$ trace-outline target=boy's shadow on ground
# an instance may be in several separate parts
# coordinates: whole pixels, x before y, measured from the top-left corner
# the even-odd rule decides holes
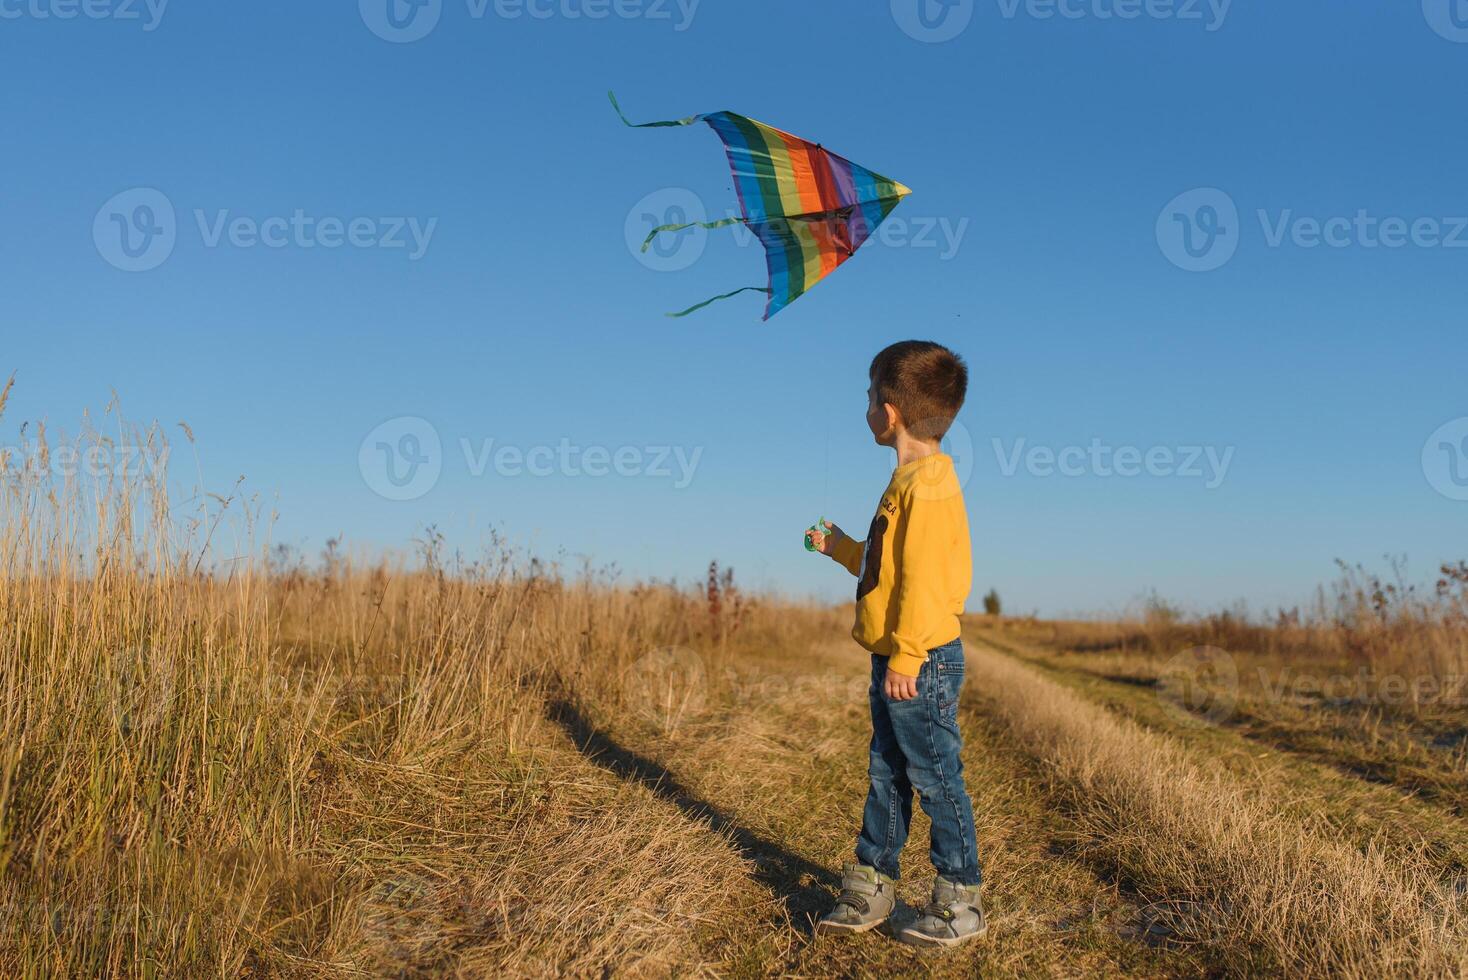
[[[826,911],[841,883],[837,874],[807,860],[746,827],[681,784],[666,767],[627,748],[596,727],[568,700],[551,701],[547,714],[567,735],[588,760],[625,780],[638,782],[674,805],[688,817],[708,824],[713,830],[729,837],[747,859],[755,863],[757,878],[783,900],[792,925],[804,934],[811,934],[813,919]]]

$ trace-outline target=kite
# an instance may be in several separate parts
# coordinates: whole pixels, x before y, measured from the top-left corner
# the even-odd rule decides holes
[[[726,110],[663,122],[631,124],[610,92],[610,100],[624,123],[633,128],[678,127],[705,122],[724,142],[743,216],[714,221],[664,225],[653,229],[642,246],[644,253],[659,234],[694,227],[712,229],[742,223],[752,230],[766,249],[768,286],[749,286],[715,297],[670,316],[681,317],[713,303],[751,290],[768,294],[764,321],[786,307],[854,254],[910,190],[906,186],[855,164],[821,146]]]

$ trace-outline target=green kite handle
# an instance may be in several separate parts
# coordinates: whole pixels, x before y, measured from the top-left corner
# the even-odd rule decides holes
[[[825,522],[823,515],[817,523],[808,529],[804,537],[805,546],[807,551],[815,552],[816,548],[811,537],[811,532],[821,533],[823,535],[831,533],[824,528]]]

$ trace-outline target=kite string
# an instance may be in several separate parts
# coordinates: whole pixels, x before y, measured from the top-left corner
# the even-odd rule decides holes
[[[830,499],[829,489],[830,479],[830,444],[829,419],[825,439],[825,468],[823,492],[823,507],[829,511]]]

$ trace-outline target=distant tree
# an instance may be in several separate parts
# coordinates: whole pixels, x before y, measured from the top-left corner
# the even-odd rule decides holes
[[[983,597],[983,606],[986,614],[992,616],[1000,616],[1002,609],[1000,597],[995,589],[991,588]]]

